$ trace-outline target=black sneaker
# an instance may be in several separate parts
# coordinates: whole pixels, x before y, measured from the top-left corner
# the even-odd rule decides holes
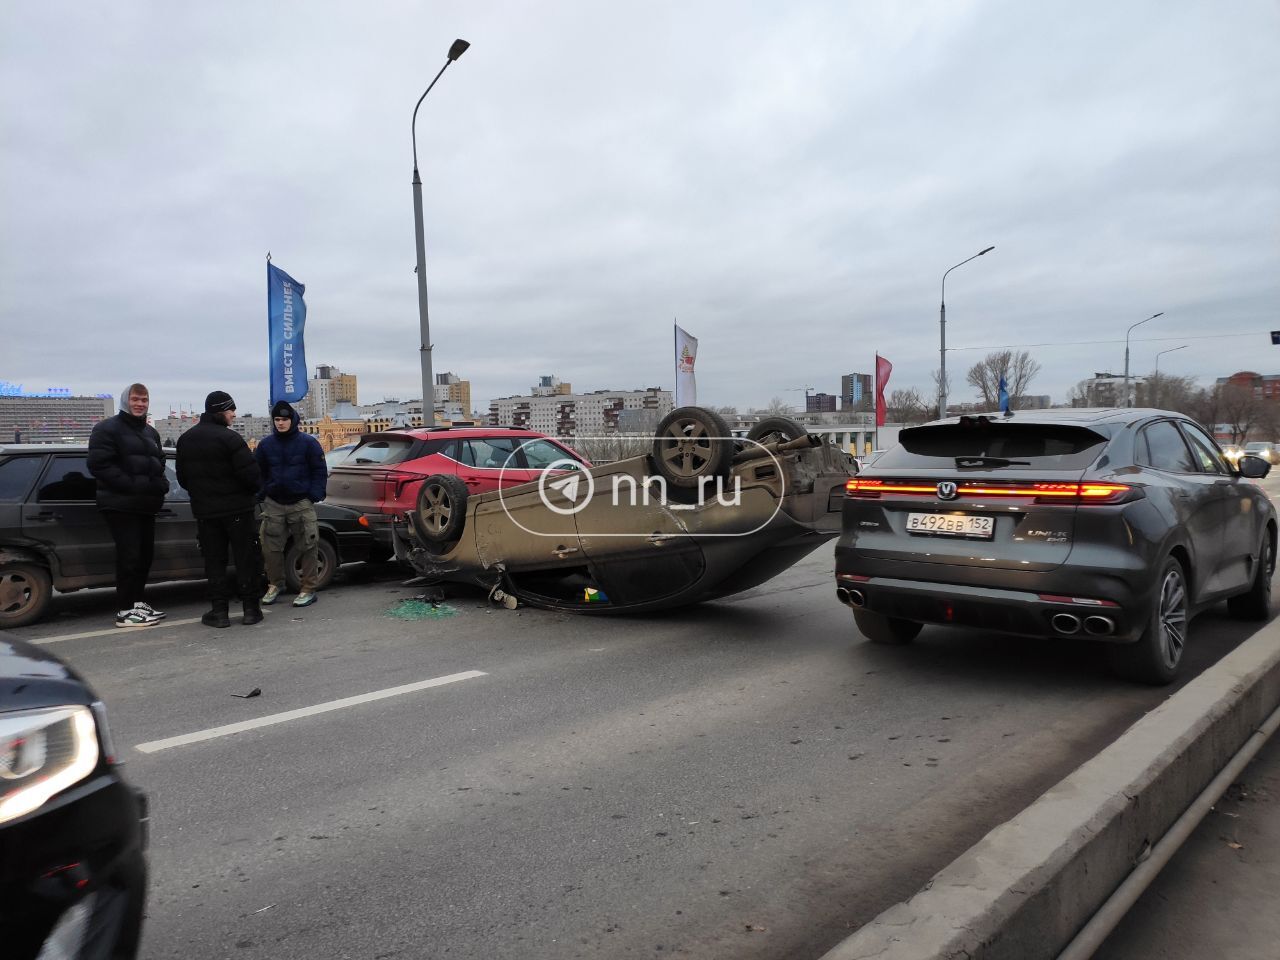
[[[149,604],[139,601],[134,604],[134,609],[140,609],[146,614],[160,619],[164,619],[166,615],[164,612],[153,609]]]

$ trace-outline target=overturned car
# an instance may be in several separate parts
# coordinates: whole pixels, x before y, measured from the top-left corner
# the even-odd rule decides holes
[[[572,459],[552,464],[531,482],[470,497],[458,477],[440,473],[423,481],[416,508],[396,524],[396,554],[430,583],[468,583],[540,607],[596,613],[663,609],[731,595],[763,583],[838,534],[846,481],[857,472],[854,459],[786,418],[765,418],[743,439],[734,439],[721,416],[703,408],[682,407],[667,415],[658,426],[648,454],[586,468]]]

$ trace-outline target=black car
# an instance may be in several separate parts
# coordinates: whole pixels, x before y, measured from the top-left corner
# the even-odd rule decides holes
[[[95,502],[96,482],[87,469],[87,448],[82,445],[0,445],[0,628],[21,626],[38,620],[48,608],[54,587],[63,592],[115,584],[114,542]],[[196,537],[196,525],[186,491],[179,486],[171,461],[165,463],[170,489],[155,524],[155,553],[150,582],[203,578],[204,568]],[[328,584],[339,564],[367,560],[374,545],[367,521],[355,510],[322,502],[316,506],[320,532],[318,563],[320,588]],[[300,586],[300,553],[291,542],[286,549],[286,578],[291,591]]]
[[[136,955],[141,933],[146,887],[147,800],[144,794],[129,785],[122,776],[108,730],[104,707],[84,680],[57,657],[20,640],[0,640],[0,926],[3,955],[18,960],[36,957],[129,959]]]
[[[867,472],[849,481],[836,554],[837,596],[853,609],[858,628],[875,643],[906,643],[915,638],[924,623],[978,627],[1003,633],[1045,638],[1081,637],[1107,642],[1114,669],[1123,676],[1147,683],[1168,683],[1176,675],[1192,616],[1223,598],[1234,615],[1264,620],[1269,614],[1278,522],[1271,501],[1253,480],[1267,476],[1269,463],[1246,455],[1233,465],[1203,428],[1179,414],[1152,409],[1071,409],[951,418],[900,431],[899,445],[885,452]]]

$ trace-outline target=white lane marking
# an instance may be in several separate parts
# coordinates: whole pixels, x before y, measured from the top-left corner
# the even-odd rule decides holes
[[[472,670],[331,701],[315,705],[173,737],[139,744],[134,748],[141,752],[152,753],[171,748],[231,735],[253,729],[277,724],[362,704],[487,675],[483,672]]]
[[[167,626],[175,626],[191,624],[200,622],[200,617],[172,620],[166,619],[161,621],[153,627],[133,627],[121,628],[115,627],[99,630],[67,635],[42,638],[28,641],[35,645],[45,645],[65,641],[111,635],[122,636],[129,633],[142,633],[162,629]]]

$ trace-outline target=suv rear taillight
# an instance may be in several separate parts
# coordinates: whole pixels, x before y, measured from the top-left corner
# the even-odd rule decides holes
[[[1006,483],[943,481],[955,483],[955,493],[949,500],[1007,498],[1029,499],[1038,504],[1060,503],[1071,504],[1106,504],[1124,502],[1142,495],[1140,489],[1126,484],[1103,482],[1024,482]],[[883,495],[940,497],[939,484],[914,480],[888,480],[853,478],[846,481],[846,496],[863,499],[880,499]]]

